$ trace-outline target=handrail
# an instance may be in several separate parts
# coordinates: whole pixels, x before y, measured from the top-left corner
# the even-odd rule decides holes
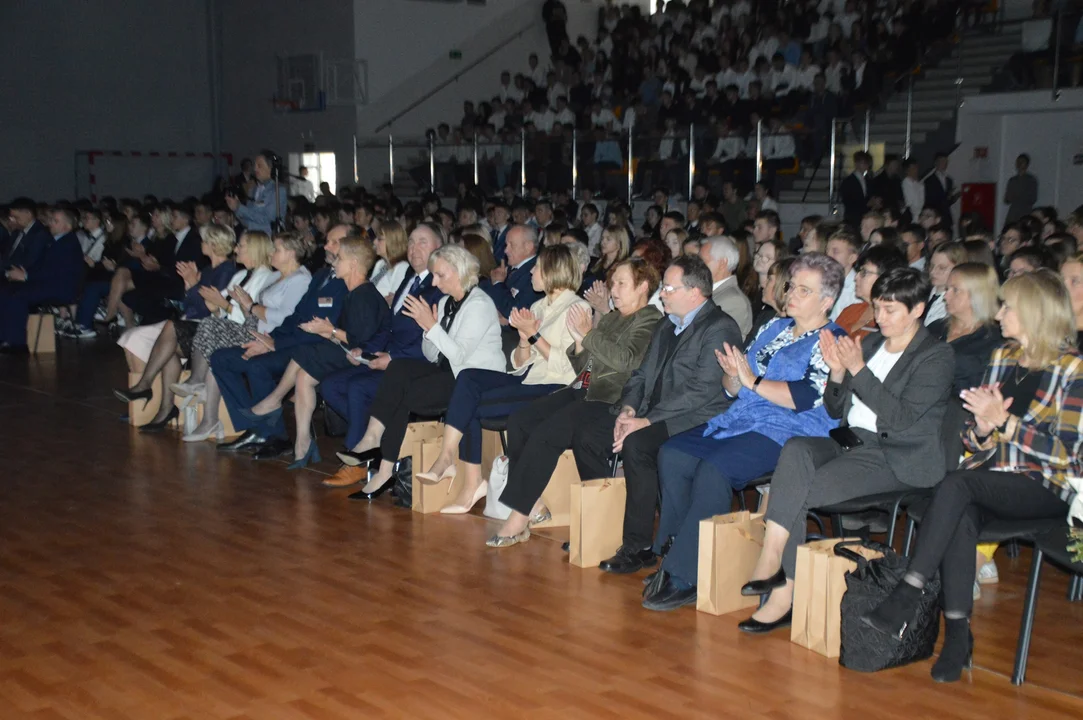
[[[374,133],[378,133],[382,130],[387,128],[445,88],[458,81],[461,77],[498,52],[520,38],[527,32],[535,27],[540,21],[534,20],[528,25],[502,41],[449,78],[432,89],[417,100],[375,128]]]

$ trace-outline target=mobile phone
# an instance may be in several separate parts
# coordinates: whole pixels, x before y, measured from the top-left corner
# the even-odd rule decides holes
[[[829,431],[829,436],[846,451],[862,446],[864,443],[850,427],[841,426]]]

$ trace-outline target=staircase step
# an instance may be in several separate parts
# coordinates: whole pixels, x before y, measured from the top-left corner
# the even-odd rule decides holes
[[[906,131],[906,121],[899,123],[874,123],[871,129],[871,136],[874,138],[897,135]],[[931,132],[938,128],[942,122],[952,119],[950,115],[934,121],[913,122],[911,126],[912,132]]]

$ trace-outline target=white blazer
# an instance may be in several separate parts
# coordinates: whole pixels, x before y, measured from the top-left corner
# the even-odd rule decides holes
[[[575,305],[583,307],[589,315],[591,311],[589,304],[579,298],[572,290],[564,290],[551,304],[547,297],[537,301],[531,307],[532,313],[540,320],[539,333],[551,345],[548,359],[544,358],[535,346],[531,346],[528,357],[522,365],[515,362],[516,350],[511,351],[511,360],[515,375],[525,374],[523,384],[528,385],[548,384],[567,385],[575,379],[576,375],[567,354],[568,348],[574,344],[574,339],[567,327],[566,321],[568,310]]]
[[[479,288],[475,287],[464,301],[453,321],[449,332],[444,331],[439,322],[444,316],[448,296],[442,297],[439,302],[437,323],[424,334],[422,348],[424,356],[431,362],[436,362],[441,354],[448,359],[455,377],[464,369],[485,369],[505,373],[507,363],[503,354],[499,314],[490,296]]]
[[[255,269],[241,287],[257,302],[263,289],[277,281],[280,276],[279,272],[269,267],[260,267]],[[236,324],[244,324],[245,320],[244,314],[236,300],[230,299],[230,311],[221,310],[217,311],[220,317],[227,317]],[[228,290],[237,286],[248,271],[243,269],[237,272],[227,285],[227,289],[222,291],[223,297],[228,297]]]

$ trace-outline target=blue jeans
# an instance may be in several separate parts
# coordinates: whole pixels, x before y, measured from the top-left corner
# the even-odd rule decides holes
[[[673,438],[661,447],[658,458],[662,499],[660,519],[655,550],[659,552],[666,539],[672,535],[675,539],[662,566],[673,576],[693,586],[697,584],[699,535],[699,521],[730,512],[733,487],[744,487],[749,481],[774,470],[782,448],[772,440],[757,433],[747,433],[723,440],[702,438],[694,443],[704,447],[705,452],[691,454],[690,447],[680,448],[695,434],[702,435],[703,425]],[[728,472],[724,475],[711,460],[699,458],[699,453],[717,458],[722,453],[727,459]]]
[[[459,372],[446,414],[446,424],[463,433],[459,448],[459,458],[466,463],[480,465],[482,452],[481,418],[506,417],[536,398],[553,393],[565,386],[552,384],[540,385],[523,385],[523,377],[500,372],[480,369],[469,369]]]

